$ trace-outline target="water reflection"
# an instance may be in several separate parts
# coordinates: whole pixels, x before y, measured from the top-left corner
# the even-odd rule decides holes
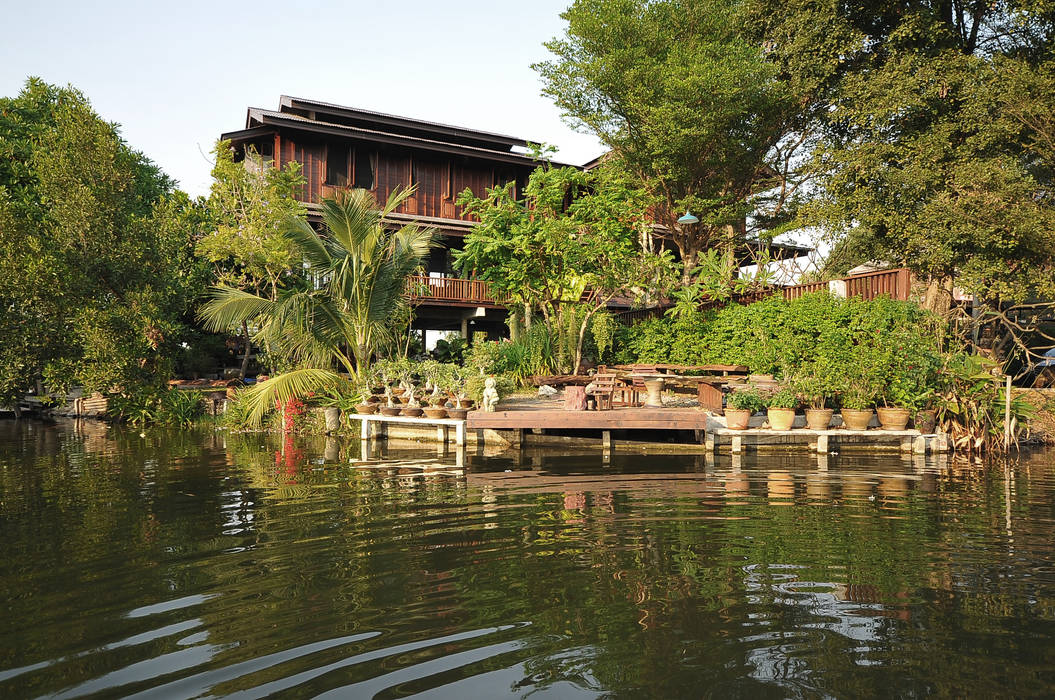
[[[1055,513],[1055,468],[1046,452],[993,468],[936,457],[692,455],[525,451],[483,454],[411,444],[273,438],[216,432],[127,431],[91,422],[50,425],[0,421],[0,591],[5,623],[0,632],[0,696],[150,693],[167,697],[231,695],[494,697],[511,695],[688,697],[713,696],[1052,694],[1055,644],[1055,546],[1050,535]]]

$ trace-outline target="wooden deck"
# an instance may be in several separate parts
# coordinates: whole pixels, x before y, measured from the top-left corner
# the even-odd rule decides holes
[[[573,411],[545,408],[518,408],[518,409],[492,412],[472,411],[467,415],[467,428],[471,430],[490,429],[498,430],[521,429],[602,430],[707,430],[709,414],[701,410],[690,408],[617,408],[601,411]]]

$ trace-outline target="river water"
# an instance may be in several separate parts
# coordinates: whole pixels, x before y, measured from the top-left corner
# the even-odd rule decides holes
[[[640,455],[533,451],[484,456],[410,447],[363,454],[359,441],[289,440],[215,432],[123,429],[94,423],[0,422],[0,697],[202,697],[498,698],[683,697],[1052,696],[1055,688],[1055,452],[1034,452],[1004,464],[986,466],[942,458],[764,456]]]

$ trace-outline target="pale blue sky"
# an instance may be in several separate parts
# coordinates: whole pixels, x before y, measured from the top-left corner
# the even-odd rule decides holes
[[[192,195],[208,192],[210,163],[205,158],[219,133],[242,128],[248,105],[275,109],[281,93],[509,134],[553,144],[560,149],[557,159],[582,164],[603,150],[593,137],[574,132],[561,121],[556,107],[540,94],[540,81],[529,65],[548,56],[541,44],[564,29],[559,14],[571,0],[543,0],[513,4],[467,0],[460,2],[239,2],[184,0],[173,2],[35,2],[0,0],[9,24],[0,45],[0,95],[16,95],[28,75],[81,88],[104,119],[120,123],[125,140],[152,159]]]

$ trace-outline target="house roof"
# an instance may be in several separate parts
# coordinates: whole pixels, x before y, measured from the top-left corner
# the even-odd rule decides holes
[[[539,161],[530,155],[511,150],[513,146],[523,142],[517,138],[517,144],[507,145],[500,144],[493,140],[444,137],[439,133],[416,130],[420,135],[413,135],[406,130],[394,129],[378,122],[363,121],[360,126],[330,120],[338,118],[328,113],[320,115],[318,111],[302,114],[301,110],[287,111],[250,107],[247,112],[246,129],[222,134],[221,138],[232,140],[244,139],[258,133],[260,127],[281,127],[322,134],[341,136],[379,143],[467,156],[528,166],[535,166]],[[427,124],[416,120],[404,120],[421,124]]]

